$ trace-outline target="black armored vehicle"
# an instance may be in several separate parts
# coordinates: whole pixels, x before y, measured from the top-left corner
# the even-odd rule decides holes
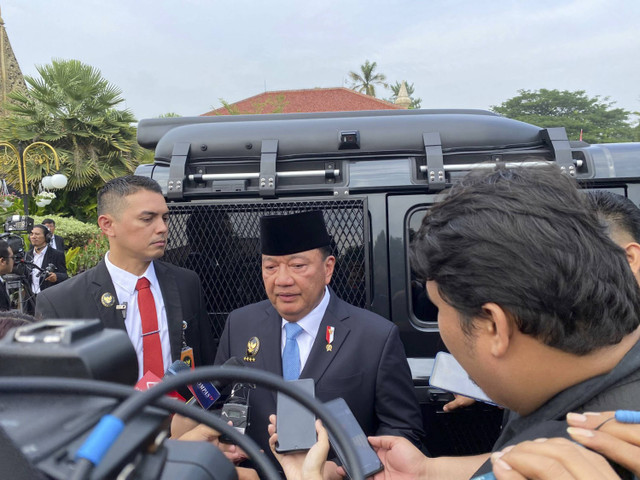
[[[568,139],[563,128],[542,128],[479,110],[409,110],[391,111],[256,115],[147,119],[138,124],[138,140],[141,146],[155,150],[155,163],[139,166],[136,173],[159,181],[170,207],[170,243],[165,255],[167,261],[195,270],[201,277],[215,339],[219,338],[230,310],[267,298],[261,283],[258,220],[261,215],[321,209],[324,213],[338,263],[331,286],[343,300],[376,312],[399,326],[425,418],[426,444],[432,454],[468,454],[488,451],[498,432],[501,411],[483,404],[446,414],[441,407],[451,396],[427,385],[435,353],[446,350],[437,330],[437,312],[412,274],[407,248],[428,207],[441,199],[444,189],[473,169],[490,169],[499,164],[534,168],[552,161],[587,188],[612,190],[640,203],[640,143],[592,145]]]

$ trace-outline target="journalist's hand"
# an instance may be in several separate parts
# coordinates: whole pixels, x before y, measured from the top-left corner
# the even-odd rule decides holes
[[[413,480],[421,478],[427,478],[427,466],[425,461],[427,458],[408,440],[402,437],[390,436],[380,436],[378,437],[368,437],[369,442],[373,447],[384,466],[383,470],[372,477],[375,480]]]
[[[454,394],[455,399],[443,406],[443,410],[446,412],[450,412],[456,409],[466,407],[472,405],[476,402],[474,399],[460,395]]]
[[[575,441],[604,455],[609,459],[633,472],[635,476],[640,477],[640,424],[624,424],[615,420],[615,412],[587,412],[583,414],[571,413],[567,414],[568,432]]]
[[[618,476],[613,470],[605,458],[569,440],[562,438],[554,438],[552,439],[541,439],[523,442],[514,446],[505,448],[503,451],[494,453],[491,457],[493,472],[497,480],[524,480],[528,479],[545,480],[619,480]]]
[[[277,441],[276,424],[276,416],[271,414],[269,418],[270,422],[268,427],[268,431],[270,435],[269,442],[271,450],[278,461],[281,465],[286,476],[287,480],[322,480],[326,460],[329,449],[329,444],[328,435],[320,420],[316,420],[316,430],[318,437],[317,441],[309,451],[281,454],[276,452],[275,447]]]
[[[184,441],[205,441],[214,445],[220,449],[229,460],[236,464],[240,463],[248,458],[247,454],[238,446],[231,444],[223,443],[219,441],[220,433],[216,430],[203,424],[196,424],[196,426],[178,436],[173,434],[174,430],[173,424],[176,420],[175,415],[172,424],[172,437]],[[183,426],[187,423],[180,421],[181,426]],[[184,416],[180,418],[184,421]],[[176,427],[176,431],[178,431],[178,427]]]

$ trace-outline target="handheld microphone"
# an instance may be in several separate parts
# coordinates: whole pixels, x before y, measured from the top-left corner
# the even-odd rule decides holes
[[[145,391],[157,384],[161,382],[161,379],[154,374],[149,370],[134,386],[135,389],[141,391]],[[175,391],[170,392],[166,395],[182,402],[186,401],[184,397],[179,393]]]
[[[223,390],[231,381],[221,381],[215,380],[212,382],[198,382],[188,387],[194,397],[203,409],[207,410],[211,408],[221,396],[220,390]],[[177,360],[167,369],[167,374],[175,375],[183,371],[192,370],[184,361]],[[221,367],[230,366],[244,366],[243,362],[236,357],[230,357]]]

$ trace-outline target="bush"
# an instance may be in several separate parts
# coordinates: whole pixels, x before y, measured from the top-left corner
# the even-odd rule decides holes
[[[93,237],[89,239],[85,245],[81,247],[75,247],[67,251],[65,256],[68,273],[71,275],[75,275],[95,266],[99,261],[103,259],[105,254],[109,248],[107,237],[99,230]]]

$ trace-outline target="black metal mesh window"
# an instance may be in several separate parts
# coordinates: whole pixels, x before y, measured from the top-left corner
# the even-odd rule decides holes
[[[218,203],[170,204],[169,246],[163,260],[195,271],[200,277],[207,306],[216,339],[221,335],[227,315],[232,310],[267,298],[262,282],[259,230],[259,218],[264,215],[289,214],[311,210],[322,210],[328,230],[334,241],[333,248],[337,261],[331,285],[339,297],[352,304],[363,308],[370,304],[368,281],[369,252],[367,239],[366,206],[365,199],[355,198],[344,200],[267,201],[226,204]]]

